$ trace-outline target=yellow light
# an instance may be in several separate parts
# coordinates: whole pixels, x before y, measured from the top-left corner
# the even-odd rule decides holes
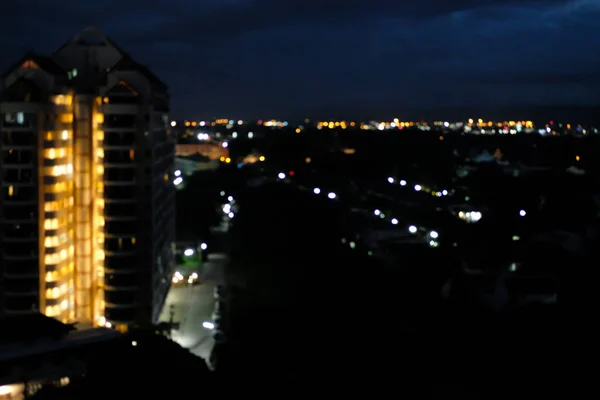
[[[99,113],[95,115],[95,122],[99,124],[105,123],[104,122],[104,115]]]
[[[576,158],[576,161],[580,161],[580,157],[578,155],[574,158]]]
[[[301,131],[301,129],[300,128],[296,128],[295,132],[298,133],[302,132]]]
[[[225,160],[226,163],[230,163],[231,161],[231,160],[228,156]]]
[[[312,161],[310,157],[307,157],[305,160],[305,161],[307,164],[311,162]]]
[[[221,162],[224,162],[225,161],[225,157],[223,156],[221,156],[220,159]]]
[[[261,161],[265,161],[265,157],[264,156],[260,156],[259,159]]]
[[[11,197],[14,195],[14,188],[11,184],[8,189],[8,196]]]

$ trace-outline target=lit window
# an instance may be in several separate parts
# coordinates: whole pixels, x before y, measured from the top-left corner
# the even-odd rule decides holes
[[[14,195],[14,188],[12,185],[8,187],[8,196],[11,197]]]
[[[135,156],[135,152],[132,148],[129,152],[130,159],[133,160],[134,160]]]

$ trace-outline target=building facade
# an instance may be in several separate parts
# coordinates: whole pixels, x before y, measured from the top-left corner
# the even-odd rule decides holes
[[[0,316],[39,312],[66,322],[122,328],[136,324],[146,324],[157,320],[168,289],[173,266],[174,218],[174,191],[172,180],[175,144],[168,127],[169,96],[167,87],[149,70],[136,62],[109,39],[93,28],[89,27],[49,56],[27,54],[4,75],[0,103],[0,162],[1,184],[0,213]]]

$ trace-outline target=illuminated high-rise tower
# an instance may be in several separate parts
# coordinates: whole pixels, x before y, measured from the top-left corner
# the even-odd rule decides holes
[[[0,315],[24,314],[38,311],[63,321],[91,325],[104,325],[122,329],[135,324],[147,324],[157,320],[169,286],[173,259],[172,252],[174,237],[174,189],[171,182],[175,143],[168,130],[169,96],[167,86],[146,68],[136,62],[96,29],[88,28],[49,56],[27,54],[3,76],[3,89],[0,95]]]

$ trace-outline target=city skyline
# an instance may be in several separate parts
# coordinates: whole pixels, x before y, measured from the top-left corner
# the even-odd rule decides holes
[[[0,65],[3,72],[28,49],[47,54],[88,25],[96,26],[130,52],[131,56],[157,73],[171,87],[173,118],[207,118],[223,115],[235,115],[240,118],[364,113],[371,114],[378,110],[407,112],[422,108],[572,105],[599,105],[600,74],[593,69],[600,62],[599,5],[591,1],[484,1],[473,7],[471,2],[413,1],[403,4],[383,0],[372,2],[349,1],[324,4],[308,1],[275,2],[257,1],[201,2],[197,3],[153,1],[145,5],[135,2],[109,2],[101,7],[59,1],[48,4],[38,1],[23,3],[9,1],[0,17],[1,44],[5,55]],[[51,24],[48,15],[56,15]]]

